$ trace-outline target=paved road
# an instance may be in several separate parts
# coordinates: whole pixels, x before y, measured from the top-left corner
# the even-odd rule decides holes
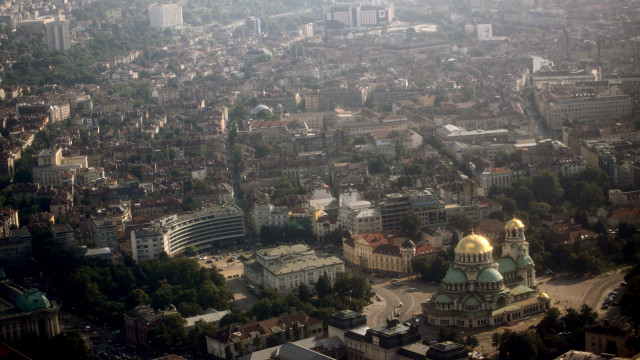
[[[429,298],[431,293],[437,289],[436,285],[426,283],[414,277],[399,280],[398,282],[392,283],[390,279],[375,280],[380,282],[372,286],[374,292],[383,299],[380,301],[376,301],[371,305],[366,307],[364,312],[368,317],[368,326],[373,327],[377,327],[385,325],[387,319],[394,318],[394,311],[398,314],[397,319],[404,321],[416,316],[421,312],[421,304]],[[410,288],[414,288],[418,291],[409,291]],[[398,305],[402,302],[402,306]]]
[[[606,273],[594,278],[585,278],[566,276],[561,276],[553,280],[549,277],[539,277],[540,289],[550,295],[552,299],[552,305],[563,311],[570,307],[579,310],[584,303],[599,312],[600,317],[612,317],[619,313],[619,308],[614,306],[606,310],[601,310],[600,306],[610,291],[619,287],[628,269],[624,269]],[[394,307],[399,314],[398,319],[404,321],[420,313],[421,309],[421,303],[425,302],[437,288],[437,285],[428,284],[418,279],[409,279],[397,281],[398,287],[391,283],[389,278],[379,283],[373,285],[373,289],[383,300],[379,302],[374,300],[374,304],[365,308],[364,312],[368,317],[367,325],[371,327],[383,326],[388,318],[393,317]],[[485,353],[492,353],[496,350],[491,346],[491,338],[494,332],[502,332],[507,328],[516,331],[522,331],[536,325],[543,318],[544,313],[529,317],[520,322],[504,326],[482,330],[474,329],[472,333],[478,338],[480,345],[476,350]],[[423,338],[430,340],[437,339],[438,327],[421,325],[420,331]],[[459,329],[464,336],[471,334],[467,329]],[[419,291],[411,292],[406,291],[412,287]],[[404,303],[402,307],[397,307],[400,302]]]

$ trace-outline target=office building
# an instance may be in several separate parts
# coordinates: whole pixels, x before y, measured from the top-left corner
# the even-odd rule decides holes
[[[386,3],[370,4],[365,4],[356,3],[352,4],[336,4],[330,7],[325,13],[325,25],[328,27],[340,27],[356,29],[371,27],[380,27],[391,24],[394,19],[394,7],[393,3],[385,4]]]
[[[480,40],[491,40],[493,36],[492,33],[492,24],[478,24],[477,27],[477,38]]]
[[[154,221],[148,226],[131,232],[133,258],[137,261],[144,261],[158,258],[163,251],[171,256],[181,253],[187,246],[195,246],[199,251],[243,241],[245,232],[244,223],[244,218],[242,210],[235,206],[213,206],[203,208],[202,210],[180,215],[175,214],[163,217]]]
[[[176,4],[164,4],[162,5],[156,4],[150,6],[149,10],[150,26],[153,29],[158,29],[163,30],[167,28],[179,27],[183,25],[182,7]]]
[[[70,38],[69,21],[54,21],[46,24],[47,45],[48,51],[64,50],[68,50],[70,47]]]

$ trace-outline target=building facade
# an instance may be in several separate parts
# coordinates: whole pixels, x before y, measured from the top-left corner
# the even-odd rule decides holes
[[[151,225],[131,232],[133,258],[137,261],[144,261],[158,258],[163,251],[171,256],[181,253],[187,246],[195,246],[199,251],[238,242],[243,240],[245,233],[243,212],[236,205],[232,206],[208,207],[201,210],[182,215],[170,215],[153,221]]]
[[[24,289],[4,278],[4,272],[1,270],[0,291],[0,300],[2,300],[3,308],[0,314],[0,339],[7,343],[15,343],[19,341],[28,334],[34,334],[40,338],[51,338],[60,333],[58,318],[59,307],[55,301],[51,301],[42,293],[35,289]]]
[[[361,233],[350,236],[343,243],[343,255],[346,261],[367,270],[376,271],[385,271],[399,273],[413,273],[412,261],[417,258],[425,257],[430,260],[438,254],[439,250],[425,244],[424,245],[416,246],[413,241],[401,238],[395,239],[389,239],[379,233]],[[399,240],[403,243],[398,244]]]
[[[10,229],[10,235],[8,238],[0,239],[0,259],[6,266],[19,265],[25,265],[34,263],[32,252],[32,248],[31,235],[26,227],[19,229]]]
[[[319,320],[300,313],[284,314],[278,317],[244,325],[233,325],[225,327],[213,335],[206,337],[207,351],[212,356],[217,359],[224,359],[226,356],[226,348],[230,347],[234,358],[239,356],[238,350],[240,346],[234,344],[241,344],[250,353],[282,343],[289,339],[294,339],[314,337],[323,337],[323,322]],[[294,329],[299,328],[300,333],[296,336]],[[303,332],[304,327],[309,329]],[[259,342],[254,339],[260,338]],[[288,332],[287,336],[284,332]]]
[[[598,93],[585,93],[552,87],[550,88],[535,89],[535,99],[538,110],[545,120],[548,127],[561,135],[562,127],[566,122],[581,121],[593,122],[600,121],[607,121],[613,118],[626,119],[631,116],[632,110],[632,105],[631,96],[624,94],[618,87],[612,87],[605,91]]]
[[[70,36],[69,21],[54,21],[46,24],[47,46],[48,51],[64,50],[68,50],[70,47]]]
[[[386,360],[395,359],[397,351],[403,346],[417,342],[421,339],[419,334],[417,325],[408,326],[400,322],[396,319],[389,319],[384,327],[372,328],[363,327],[351,330],[344,335],[347,349],[347,359],[351,360],[382,359]]]
[[[256,233],[260,232],[262,226],[285,227],[289,225],[290,210],[286,207],[277,207],[267,203],[268,204],[256,204],[251,212],[251,217],[253,228]]]
[[[312,287],[318,280],[320,276],[326,275],[332,284],[335,280],[336,274],[344,271],[344,262],[336,257],[317,257],[314,250],[304,243],[295,245],[283,245],[254,251],[255,260],[245,263],[244,274],[247,281],[251,284],[278,290],[283,296],[302,285]]]
[[[529,255],[529,245],[525,238],[525,226],[520,220],[512,219],[505,226],[505,240],[502,246],[502,257],[496,260],[492,257],[493,248],[487,238],[474,234],[464,237],[455,248],[455,259],[446,274],[438,291],[426,302],[422,304],[423,311],[422,316],[428,324],[439,326],[454,326],[470,328],[495,326],[533,314],[545,311],[549,308],[550,299],[548,295],[539,291],[533,261]]]
[[[110,219],[93,219],[89,225],[92,237],[95,243],[95,246],[101,248],[105,247],[114,248],[117,246],[117,229],[115,223]]]
[[[157,4],[153,5],[149,8],[150,28],[157,29],[163,30],[167,28],[170,28],[183,25],[182,7],[176,4]]]
[[[328,26],[334,26],[338,24],[347,28],[379,27],[391,24],[394,19],[394,3],[384,4],[385,3],[374,4],[358,4],[336,4],[329,8],[325,13],[325,23]]]

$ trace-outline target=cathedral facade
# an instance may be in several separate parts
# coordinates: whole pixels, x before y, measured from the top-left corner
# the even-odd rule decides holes
[[[432,294],[432,298],[422,304],[422,315],[428,324],[439,326],[456,326],[470,328],[496,326],[525,317],[531,314],[545,311],[549,308],[550,300],[548,295],[539,291],[533,261],[529,255],[529,245],[525,237],[525,225],[519,220],[514,218],[505,225],[505,240],[502,246],[502,256],[498,259],[494,259],[492,245],[487,238],[474,234],[464,237],[455,248],[455,258],[443,279],[439,290]]]

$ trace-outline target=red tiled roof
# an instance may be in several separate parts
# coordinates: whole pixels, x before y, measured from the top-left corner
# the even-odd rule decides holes
[[[386,254],[391,255],[400,256],[401,252],[400,251],[400,247],[395,245],[389,244],[382,244],[375,248],[373,252],[376,253]]]
[[[439,250],[426,244],[425,244],[416,248],[416,252],[415,256],[417,257],[431,254],[440,252],[439,251]]]

